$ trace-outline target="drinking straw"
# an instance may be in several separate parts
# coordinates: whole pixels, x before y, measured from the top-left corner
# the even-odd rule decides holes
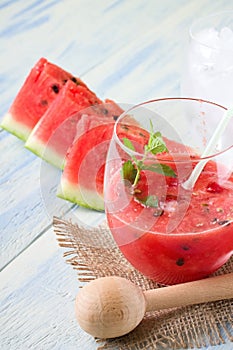
[[[182,186],[187,190],[191,190],[194,186],[202,170],[209,159],[205,157],[207,157],[212,154],[217,143],[224,131],[231,119],[233,115],[233,107],[229,107],[225,112],[215,131],[209,141],[206,147],[201,156],[201,158],[206,158],[201,161],[196,165],[191,174],[189,178],[184,182]]]

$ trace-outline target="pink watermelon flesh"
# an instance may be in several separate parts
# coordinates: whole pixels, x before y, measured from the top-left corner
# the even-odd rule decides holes
[[[76,120],[78,119],[74,141],[83,134],[89,130],[93,128],[102,124],[106,124],[111,123],[116,121],[120,115],[124,112],[122,108],[112,100],[106,99],[104,103],[90,107],[85,110],[80,111],[78,114],[73,116]]]
[[[3,119],[1,126],[8,131],[25,141],[34,127],[42,116],[47,110],[60,93],[61,90],[68,80],[71,80],[82,86],[86,86],[80,79],[73,76],[72,75],[56,65],[49,62],[44,58],[41,58],[32,69],[12,104],[8,112]]]
[[[123,112],[119,106],[113,102],[109,103],[103,103],[92,94],[80,86],[73,86],[71,82],[68,82],[59,96],[54,102],[36,126],[28,139],[25,146],[48,162],[59,168],[63,168],[64,166],[66,152],[76,137],[88,129],[86,121],[85,130],[81,128],[85,125],[78,123],[83,115],[88,121],[90,117],[93,120],[93,116],[100,116],[107,121],[113,120]]]
[[[105,210],[104,209],[103,191],[104,173],[107,153],[112,135],[114,126],[114,122],[103,124],[100,117],[94,118],[93,123],[87,131],[74,141],[67,154],[66,158],[65,167],[61,179],[60,185],[57,193],[58,197],[68,200],[82,206],[101,211]],[[118,134],[120,138],[127,137],[143,145],[148,141],[148,132],[135,125],[131,125],[129,129],[125,124],[119,124]],[[95,126],[95,123],[100,123],[100,125]]]

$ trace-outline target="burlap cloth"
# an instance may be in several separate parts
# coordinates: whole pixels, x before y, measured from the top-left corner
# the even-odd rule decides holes
[[[151,313],[146,315],[140,325],[133,331],[127,335],[118,338],[105,340],[96,339],[99,350],[108,349],[137,350],[168,349],[191,349],[198,346],[198,348],[220,344],[231,341],[233,350],[233,300],[213,302],[198,305]],[[126,260],[116,246],[105,223],[95,228],[80,226],[64,220],[54,218],[54,229],[60,246],[65,248],[64,255],[67,262],[72,265],[78,274],[78,278],[81,283],[85,283],[99,277],[115,275],[124,277],[132,281],[143,289],[156,288],[162,287],[148,279],[134,269]],[[233,258],[232,258],[215,274],[221,274],[233,272]]]

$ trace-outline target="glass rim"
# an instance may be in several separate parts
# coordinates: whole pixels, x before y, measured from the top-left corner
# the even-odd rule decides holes
[[[194,27],[198,24],[208,19],[220,16],[224,14],[230,15],[228,14],[231,13],[233,18],[233,9],[228,9],[230,10],[225,10],[207,15],[206,15],[194,20],[193,21],[189,29],[189,34],[191,39],[203,46],[212,50],[219,51],[217,50],[222,50],[222,48],[211,46],[213,45],[209,45],[201,40],[197,38],[197,33],[194,33]],[[224,51],[231,52],[233,52],[233,48],[224,48]],[[214,25],[211,27],[214,28]]]
[[[143,157],[145,153],[134,151],[127,147],[119,138],[117,132],[117,128],[123,118],[127,116],[131,112],[136,109],[156,102],[169,101],[191,101],[202,102],[221,108],[225,111],[229,109],[215,102],[210,101],[198,98],[190,97],[164,97],[162,98],[152,99],[134,105],[122,113],[118,118],[114,125],[113,133],[113,137],[115,140],[124,151],[131,155]],[[191,160],[196,163],[205,160],[209,160],[214,157],[219,156],[232,148],[233,148],[233,143],[230,146],[220,151],[204,157],[198,156]],[[175,163],[179,164],[186,163],[188,159],[184,159],[178,160],[180,159],[168,160],[167,158],[159,157],[159,162],[164,162],[173,164]],[[153,155],[147,157],[147,159],[154,159]],[[147,129],[142,128],[143,130]]]

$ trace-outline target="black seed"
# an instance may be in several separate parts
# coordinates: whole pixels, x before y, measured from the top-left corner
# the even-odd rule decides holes
[[[143,133],[139,132],[139,135],[145,138],[145,135]]]
[[[184,265],[184,258],[179,258],[176,262],[177,265],[180,266]]]
[[[63,84],[66,84],[67,80],[68,79],[64,79],[63,82]]]
[[[46,100],[41,100],[41,105],[45,106],[48,105],[48,101]]]
[[[123,128],[121,129],[128,130],[129,130],[129,127],[125,125],[120,126]]]
[[[214,224],[218,222],[218,219],[216,218],[214,218],[210,221]]]
[[[59,86],[55,84],[53,85],[52,86],[52,90],[57,94],[59,91]]]
[[[191,248],[189,246],[185,245],[183,245],[182,248],[183,250],[187,251]]]
[[[102,110],[103,114],[107,115],[108,113],[108,109],[104,108]]]
[[[77,79],[74,77],[72,77],[71,80],[72,81],[75,83],[78,83]]]
[[[226,226],[230,225],[230,222],[227,220],[221,220],[223,221],[218,221],[218,224],[221,225],[228,225]]]
[[[119,116],[115,115],[113,115],[113,119],[116,121],[117,120]]]

